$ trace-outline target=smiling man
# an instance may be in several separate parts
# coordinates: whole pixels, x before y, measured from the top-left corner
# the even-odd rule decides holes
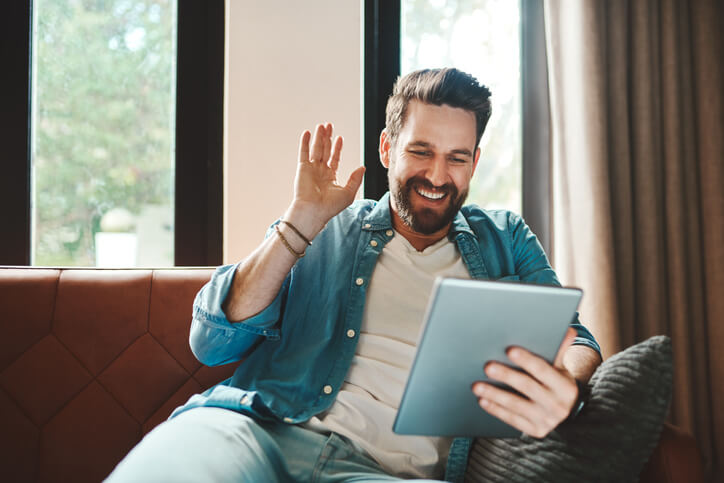
[[[507,211],[486,211],[464,203],[480,154],[479,143],[490,115],[490,92],[469,75],[453,68],[417,71],[399,79],[388,103],[386,127],[380,138],[380,159],[388,171],[390,192],[377,201],[355,199],[365,168],[357,168],[343,187],[336,180],[343,139],[333,139],[331,123],[302,133],[292,204],[255,251],[238,264],[220,267],[196,297],[190,337],[191,348],[202,363],[213,365],[242,361],[232,378],[192,398],[134,448],[110,476],[108,481],[386,481],[404,478],[463,480],[470,440],[396,435],[391,428],[413,358],[427,300],[436,276],[559,284],[539,243],[519,216]],[[492,361],[485,368],[487,375],[518,390],[519,396],[479,381],[471,381],[471,388],[484,410],[530,435],[543,437],[576,412],[580,394],[577,382],[586,382],[600,362],[600,351],[592,335],[576,319],[553,366],[522,348],[513,348],[507,356],[525,371],[519,372]]]
[[[417,248],[421,250],[425,248],[428,241],[433,243],[445,237],[453,219],[462,206],[467,196],[469,183],[477,165],[480,149],[476,147],[479,140],[476,135],[476,121],[474,112],[443,104],[439,106],[412,98],[404,109],[407,122],[397,131],[394,122],[380,135],[380,155],[382,163],[387,169],[391,196],[390,201],[394,227]]]

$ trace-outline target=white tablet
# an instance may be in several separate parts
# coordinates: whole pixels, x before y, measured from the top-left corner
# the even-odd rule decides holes
[[[573,319],[582,294],[580,289],[518,283],[438,278],[433,287],[416,353],[393,427],[394,433],[416,435],[472,437],[519,437],[521,432],[484,411],[470,388],[475,381],[489,381],[483,370],[486,363],[495,360],[516,368],[504,353],[510,346],[521,346],[553,363],[568,326]]]

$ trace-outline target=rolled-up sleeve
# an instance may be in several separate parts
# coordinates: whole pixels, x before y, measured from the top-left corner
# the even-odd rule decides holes
[[[260,339],[279,339],[279,330],[274,327],[280,317],[284,294],[288,287],[289,276],[285,281],[273,301],[263,310],[250,318],[237,322],[230,322],[221,307],[228,294],[239,264],[220,266],[214,273],[210,281],[201,288],[194,301],[192,320],[189,339],[191,350],[199,361],[208,366],[222,365],[240,360]]]
[[[574,321],[569,325],[577,331],[577,335],[573,342],[573,345],[583,345],[588,347],[597,352],[601,356],[601,350],[599,345],[595,339],[592,333],[584,326],[580,322],[578,318],[578,314],[577,312]]]

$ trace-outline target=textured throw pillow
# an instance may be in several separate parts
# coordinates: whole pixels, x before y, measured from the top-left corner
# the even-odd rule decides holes
[[[526,482],[637,481],[640,473],[657,444],[670,401],[672,389],[672,356],[670,339],[665,336],[656,336],[629,348],[609,358],[597,370],[590,382],[592,392],[590,400],[574,421],[564,424],[545,438],[540,440],[527,436],[517,439],[476,439],[471,449],[465,481],[476,482]]]

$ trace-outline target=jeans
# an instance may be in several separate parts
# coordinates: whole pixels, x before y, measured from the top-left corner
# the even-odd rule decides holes
[[[245,415],[222,408],[201,407],[189,410],[163,423],[150,432],[117,466],[105,481],[110,483],[171,482],[230,482],[312,482],[317,483],[399,481],[399,478],[387,475],[374,461],[359,450],[347,439],[334,433],[322,434],[293,425],[273,422],[257,421]]]

